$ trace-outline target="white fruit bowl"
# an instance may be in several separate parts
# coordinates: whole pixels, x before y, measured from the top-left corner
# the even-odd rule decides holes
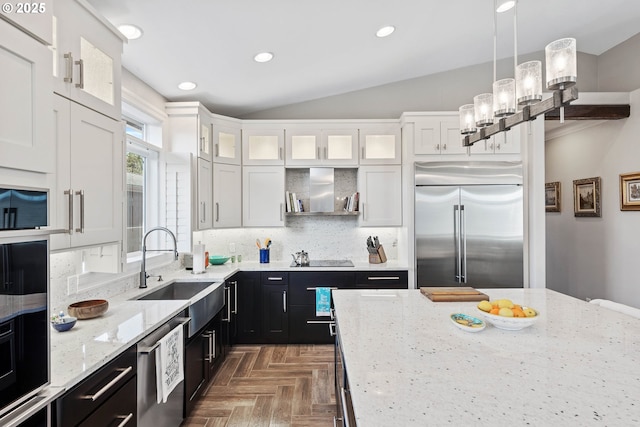
[[[529,327],[536,323],[540,316],[539,312],[535,317],[506,317],[488,313],[478,309],[478,310],[486,320],[498,329],[509,330],[515,331],[516,330],[521,330],[525,328]]]

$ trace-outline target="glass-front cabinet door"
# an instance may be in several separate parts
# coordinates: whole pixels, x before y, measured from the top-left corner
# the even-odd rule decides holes
[[[345,165],[350,165],[354,166],[358,165],[358,129],[335,129],[331,130],[322,130],[323,157],[328,164],[339,166]]]
[[[358,162],[357,150],[358,142],[358,129],[327,130],[301,129],[287,128],[285,132],[286,136],[286,166],[293,166],[357,166]]]
[[[322,164],[321,135],[320,130],[313,129],[309,130],[299,129],[293,129],[287,128],[285,132],[286,138],[286,165],[309,166]]]
[[[237,128],[217,125],[214,118],[213,127],[213,158],[215,163],[221,163],[239,165],[241,164],[241,131],[239,127]]]
[[[246,129],[242,131],[242,142],[243,148],[242,152],[243,158],[243,165],[284,165],[284,129],[272,129],[262,130]]]
[[[360,149],[360,164],[401,164],[401,145],[400,128],[398,124],[388,125],[389,126],[382,125],[365,127],[360,129],[359,141]]]

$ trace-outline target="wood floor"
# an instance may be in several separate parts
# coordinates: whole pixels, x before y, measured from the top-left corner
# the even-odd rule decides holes
[[[212,427],[216,426],[327,427],[333,426],[333,418],[335,414],[335,403],[333,359],[334,355],[333,345],[260,345],[252,346],[243,345],[233,347],[208,389],[196,404],[189,418],[182,423],[181,427]]]

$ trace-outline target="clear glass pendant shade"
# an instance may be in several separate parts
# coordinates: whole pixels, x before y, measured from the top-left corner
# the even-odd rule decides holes
[[[474,114],[476,126],[481,127],[488,126],[493,124],[493,93],[484,93],[474,96]]]
[[[527,105],[536,103],[542,100],[542,66],[541,61],[530,61],[518,65],[516,68],[516,100],[519,105]]]
[[[493,82],[493,111],[495,117],[502,117],[514,114],[516,112],[515,95],[515,80],[511,78],[507,78]]]
[[[575,84],[577,80],[576,40],[573,38],[565,38],[549,43],[545,48],[546,74],[546,80],[547,88],[553,90],[569,87]]]
[[[475,123],[474,108],[474,104],[466,104],[459,107],[460,129],[460,133],[464,135],[474,133],[477,129]]]

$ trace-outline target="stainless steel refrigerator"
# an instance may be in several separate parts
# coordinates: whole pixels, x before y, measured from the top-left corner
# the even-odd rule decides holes
[[[417,162],[415,166],[415,235],[417,286],[470,286],[478,288],[505,287],[523,287],[523,207],[522,162],[477,162]]]

